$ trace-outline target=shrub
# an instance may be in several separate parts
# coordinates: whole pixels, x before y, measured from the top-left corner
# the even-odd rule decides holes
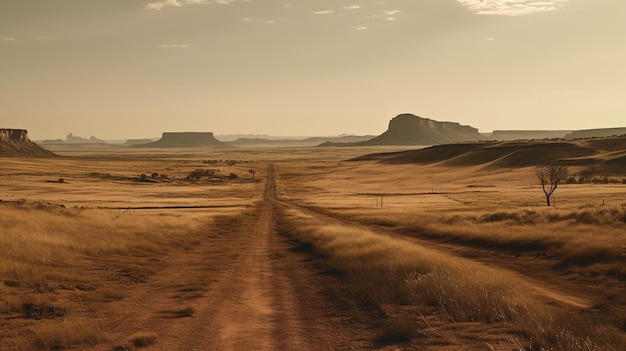
[[[190,172],[186,179],[190,180],[193,179],[199,180],[203,177],[210,177],[214,175],[215,171],[213,170],[197,169],[194,171]]]

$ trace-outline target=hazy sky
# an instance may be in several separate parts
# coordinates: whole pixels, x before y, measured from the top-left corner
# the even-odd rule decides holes
[[[218,134],[250,133],[284,135],[381,134],[396,114],[407,112],[442,121],[456,121],[487,131],[498,129],[578,129],[626,126],[626,0],[175,0],[0,0],[0,128],[26,128],[32,139],[63,138],[69,132],[86,137],[94,135],[102,139],[155,137],[166,131],[212,131]]]

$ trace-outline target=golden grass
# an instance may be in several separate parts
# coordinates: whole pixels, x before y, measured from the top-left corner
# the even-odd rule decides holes
[[[102,261],[133,281],[142,282],[159,271],[153,258],[166,256],[173,248],[192,244],[211,223],[211,216],[179,213],[140,212],[130,213],[115,211],[48,208],[38,208],[28,205],[1,205],[0,237],[2,241],[0,248],[0,314],[25,317],[31,322],[11,340],[25,340],[14,349],[65,349],[81,344],[93,344],[102,341],[96,326],[97,316],[90,316],[84,309],[85,300],[66,299],[61,297],[63,291],[94,291],[83,298],[117,301],[124,298],[124,291],[109,291],[104,287],[98,291],[92,286],[92,280],[85,268]],[[193,307],[185,306],[172,311],[178,316],[189,316],[193,314]]]
[[[262,182],[253,179],[248,171],[254,168],[257,178],[263,177],[264,166],[258,159],[244,153],[207,154],[206,150],[189,154],[172,152],[160,154],[145,151],[111,150],[82,150],[69,157],[49,159],[3,158],[3,189],[0,198],[0,315],[9,317],[1,349],[16,350],[75,348],[96,342],[89,330],[83,330],[85,338],[74,337],[67,331],[77,320],[85,321],[84,326],[92,325],[101,318],[92,308],[105,308],[102,304],[124,302],[128,292],[108,283],[107,278],[124,284],[149,283],[165,264],[169,253],[192,249],[214,225],[213,217],[237,213],[254,202],[262,188]],[[218,167],[222,174],[237,173],[238,180],[216,182],[205,178],[191,181],[184,178],[192,171]],[[176,210],[107,210],[101,208],[152,207],[158,208],[167,206],[224,206],[223,208]],[[192,316],[195,310],[189,305],[167,309],[170,316],[181,317]],[[160,176],[147,182],[137,181],[142,173],[150,177],[156,172]],[[224,160],[215,165],[207,164],[212,159]],[[47,182],[63,178],[65,182]]]
[[[324,225],[312,219],[296,214],[291,209],[291,214],[286,215],[281,229],[312,248],[318,255],[322,256],[329,272],[337,272],[343,285],[344,293],[357,299],[362,303],[380,308],[384,305],[413,306],[427,306],[451,323],[469,322],[494,323],[509,323],[522,330],[522,334],[533,340],[533,348],[577,350],[618,350],[626,339],[618,332],[599,330],[592,326],[587,326],[578,318],[559,316],[541,303],[525,296],[528,286],[511,274],[460,258],[455,258],[405,241],[358,228],[335,225]],[[399,321],[390,321],[382,338],[400,339],[413,336],[405,318]]]
[[[499,210],[495,211],[470,211],[446,213],[423,211],[413,211],[393,209],[375,210],[354,210],[338,211],[343,215],[368,223],[397,228],[406,233],[430,238],[451,240],[472,245],[497,247],[518,252],[533,250],[542,250],[559,261],[562,266],[589,266],[595,263],[605,263],[606,273],[620,277],[626,277],[626,258],[623,253],[626,234],[623,229],[626,219],[626,203],[617,206],[593,208],[586,207],[578,209],[556,209],[548,208]]]
[[[32,348],[38,350],[56,350],[69,348],[76,345],[83,344],[95,344],[101,341],[98,328],[92,320],[73,318],[75,319],[65,319],[60,322],[52,322],[48,321],[33,328],[32,329],[32,336],[30,340]]]
[[[130,338],[130,341],[134,346],[139,348],[148,346],[155,343],[158,336],[156,333],[152,332],[141,332],[133,334]]]
[[[415,236],[468,248],[477,253],[482,249],[503,257],[524,256],[524,263],[537,255],[544,264],[541,278],[550,281],[550,276],[566,280],[573,288],[575,279],[580,279],[585,291],[593,284],[596,303],[592,311],[562,314],[541,308],[532,308],[528,315],[537,314],[536,318],[516,318],[514,324],[527,332],[537,344],[553,350],[624,349],[624,319],[626,315],[623,282],[626,277],[626,233],[623,229],[626,222],[626,188],[622,185],[564,185],[556,192],[556,205],[548,208],[533,173],[535,168],[485,170],[480,167],[452,167],[403,165],[380,165],[373,161],[319,165],[311,175],[307,167],[283,163],[278,169],[282,176],[280,187],[286,199],[328,215],[343,217],[369,225],[380,225],[386,231]],[[422,302],[432,302],[448,295],[447,289],[436,289],[437,284],[444,284],[447,276],[417,273],[421,285],[432,279],[433,285],[421,295]],[[503,284],[505,291],[526,290],[511,281]],[[386,194],[383,209],[376,194]],[[391,283],[372,283],[378,286],[397,285],[392,278]],[[466,289],[481,289],[465,284]],[[462,308],[461,300],[455,299],[455,303]],[[365,292],[362,296],[369,296],[373,292]],[[404,279],[398,286],[406,286]],[[397,291],[388,293],[394,297]]]
[[[84,318],[81,308],[65,303],[44,292],[84,283],[85,262],[104,259],[132,279],[142,280],[159,271],[153,259],[165,255],[172,247],[191,246],[205,226],[237,227],[237,218],[225,216],[206,221],[206,210],[181,212],[107,211],[93,209],[100,206],[187,205],[251,205],[262,190],[259,182],[220,184],[182,180],[186,175],[198,168],[212,168],[203,162],[212,159],[244,159],[252,162],[219,168],[224,175],[232,171],[246,178],[248,169],[256,169],[256,179],[263,178],[265,160],[278,162],[277,188],[282,197],[365,222],[382,224],[426,236],[514,250],[543,250],[560,259],[563,269],[578,269],[602,283],[605,276],[624,277],[623,185],[565,185],[556,192],[556,208],[546,209],[532,169],[486,171],[476,167],[457,168],[378,165],[374,163],[344,163],[339,161],[371,152],[390,150],[354,148],[336,149],[306,149],[153,151],[145,150],[93,151],[85,150],[61,151],[72,157],[56,159],[3,159],[3,199],[64,203],[74,209],[66,209],[0,206],[0,313],[14,315],[23,313],[24,304],[31,303],[62,309],[66,316],[32,321],[18,335],[25,341],[13,349],[34,349],[33,335],[48,335],[48,341],[64,333],[62,325]],[[443,323],[509,323],[519,330],[519,342],[514,342],[515,350],[622,350],[624,334],[578,314],[561,315],[524,296],[527,288],[514,277],[426,250],[370,232],[335,226],[323,226],[302,214],[290,213],[282,227],[326,257],[327,271],[337,273],[340,285],[336,291],[384,310],[389,317],[380,339],[400,340],[421,335],[447,334],[443,329],[416,329],[415,322],[439,320]],[[613,301],[598,307],[614,313],[606,317],[623,324],[623,299],[618,290]],[[128,179],[153,172],[169,175],[165,182],[139,183]],[[384,209],[374,209],[375,199],[366,193],[399,193],[386,199]],[[103,290],[96,293],[106,302],[124,299],[124,292]],[[194,314],[192,307],[184,305],[167,310],[179,316]],[[66,348],[95,341],[64,336]],[[405,307],[409,308],[410,315],[394,313]],[[146,333],[146,340],[156,341],[155,333]],[[66,183],[45,183],[63,177]],[[210,210],[213,217],[223,210]],[[533,346],[524,341],[531,337]],[[98,330],[92,323],[89,330]],[[607,207],[598,206],[606,200]]]
[[[72,274],[63,269],[53,269],[69,267],[76,264],[82,257],[143,256],[164,251],[178,237],[192,231],[196,231],[203,224],[184,217],[162,216],[151,214],[126,214],[113,211],[80,211],[64,209],[38,209],[27,206],[23,207],[1,206],[0,210],[3,220],[0,224],[0,235],[3,239],[3,243],[0,247],[0,273],[6,285],[17,287],[35,287],[40,284],[50,281],[77,283],[81,281],[80,274]],[[150,273],[149,268],[145,268],[146,273]]]

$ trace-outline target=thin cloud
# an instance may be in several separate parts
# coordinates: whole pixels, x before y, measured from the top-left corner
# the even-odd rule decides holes
[[[384,10],[383,13],[390,16],[397,14],[401,12],[400,10]]]
[[[395,15],[400,13],[403,11],[397,10],[381,10],[379,14],[375,14],[362,17],[365,19],[383,19],[389,21],[395,21],[396,19]]]
[[[149,3],[145,5],[145,8],[149,10],[160,10],[164,8],[165,7],[172,6],[176,7],[180,7],[183,5],[177,0],[164,0],[157,2]]]
[[[316,11],[312,13],[318,15],[323,15],[330,14],[334,13],[334,10],[322,10],[320,11]]]
[[[14,42],[17,40],[14,38],[2,38],[1,41],[4,42]]]
[[[472,12],[482,15],[499,15],[514,16],[525,15],[539,12],[552,11],[557,9],[569,0],[548,0],[544,1],[532,0],[456,0],[461,4],[466,7]]]
[[[365,26],[357,26],[353,27],[355,30],[367,30],[367,27]]]
[[[181,7],[186,5],[203,4],[214,4],[227,5],[238,1],[242,1],[247,2],[252,0],[161,0],[155,2],[147,3],[144,7],[145,9],[150,10],[158,11],[164,8],[169,7]]]
[[[248,23],[257,23],[268,24],[272,24],[276,23],[272,20],[269,20],[262,18],[243,17],[241,17],[241,21]]]
[[[343,8],[346,10],[354,10],[359,9],[362,7],[359,5],[354,5],[350,6],[344,6]]]

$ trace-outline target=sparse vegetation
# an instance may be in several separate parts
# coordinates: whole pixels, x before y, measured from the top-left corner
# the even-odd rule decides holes
[[[488,168],[486,172],[470,167],[449,167],[437,165],[400,165],[365,162],[340,165],[329,165],[303,170],[285,166],[281,173],[281,188],[286,198],[322,214],[343,217],[366,225],[393,236],[411,236],[427,239],[424,243],[450,252],[447,260],[454,261],[454,255],[463,255],[488,264],[518,271],[551,284],[562,284],[572,291],[593,296],[595,308],[564,312],[559,308],[546,308],[541,302],[529,310],[527,316],[536,314],[536,318],[516,318],[512,324],[527,331],[524,335],[533,337],[534,347],[523,341],[525,336],[511,337],[517,350],[623,350],[626,299],[622,297],[623,283],[626,278],[626,263],[623,251],[626,205],[623,201],[624,190],[609,184],[563,186],[567,191],[559,192],[558,206],[541,207],[541,200],[534,198],[535,187],[522,180],[536,176],[534,167],[515,169]],[[452,329],[461,318],[446,319],[446,314],[439,311],[436,317],[426,315],[419,302],[413,310],[420,334],[438,338],[446,337],[446,324]],[[302,216],[287,230],[301,233],[305,241],[321,255],[324,263],[336,265],[335,252],[320,251],[319,246],[333,235],[325,234],[323,241],[317,231],[326,231],[324,224],[302,224],[306,216]],[[379,291],[391,286],[399,290],[403,283],[394,280],[390,263],[379,270],[388,272],[388,282],[378,281],[378,274],[363,270],[349,273],[341,268],[328,268],[343,283],[351,273],[367,276]],[[373,243],[363,254],[380,253],[380,257],[365,259],[361,262],[391,262]],[[364,283],[348,293],[363,298],[379,292],[370,292]],[[378,210],[371,195],[375,192],[386,192],[385,207]],[[430,302],[436,306],[445,295],[435,289]],[[502,281],[506,289],[525,290],[519,283]],[[400,298],[396,304],[400,310],[412,309]],[[420,271],[419,280],[422,285],[432,276]],[[464,291],[481,291],[456,282],[450,286],[464,287]],[[348,232],[340,231],[334,236],[347,240]],[[473,186],[469,191],[467,184],[490,184],[489,188]],[[420,257],[424,254],[405,254],[401,257]],[[438,276],[434,276],[433,284],[444,281]],[[387,296],[403,296],[390,290]],[[388,311],[387,303],[380,303],[381,309]],[[353,251],[358,252],[361,245],[357,242]],[[438,185],[439,191],[431,191]],[[397,314],[385,314],[394,318]]]
[[[197,169],[195,169],[197,170],[190,172],[186,179],[191,180],[199,180],[203,177],[211,177],[220,171],[218,170]]]
[[[562,267],[574,265],[586,269],[592,269],[591,264],[598,262],[604,262],[605,274],[626,278],[626,258],[621,254],[623,239],[623,226],[626,222],[626,203],[619,206],[600,206],[596,208],[585,207],[569,210],[534,210],[530,209],[463,212],[442,215],[425,212],[409,213],[402,211],[387,210],[383,213],[372,211],[349,211],[345,214],[361,221],[379,224],[383,220],[387,226],[413,235],[441,240],[453,240],[458,243],[480,247],[494,247],[519,253],[541,251]],[[597,275],[599,267],[592,267]]]
[[[304,243],[313,247],[314,252],[323,257],[328,270],[338,272],[342,285],[336,292],[357,298],[364,304],[388,310],[394,305],[396,309],[414,305],[415,311],[413,322],[418,323],[419,314],[434,314],[444,319],[443,323],[479,322],[484,323],[509,323],[522,328],[523,333],[533,340],[527,349],[606,350],[620,350],[625,338],[612,332],[610,328],[602,331],[593,326],[585,326],[579,318],[561,316],[556,310],[552,311],[522,292],[530,289],[515,276],[478,264],[455,258],[396,239],[360,229],[317,223],[312,219],[299,215],[293,211],[283,225],[283,230]],[[415,336],[405,315],[402,319],[388,321],[380,337],[381,341],[402,340]]]
[[[230,279],[215,276],[215,271],[233,266],[243,251],[232,252],[231,240],[253,229],[247,226],[258,214],[253,205],[259,198],[261,184],[250,171],[252,160],[277,159],[277,191],[294,205],[303,205],[349,224],[339,225],[332,220],[322,221],[293,209],[284,216],[277,214],[281,231],[299,239],[304,262],[317,265],[332,284],[318,287],[330,298],[343,302],[341,314],[375,311],[368,340],[403,348],[403,343],[428,349],[427,342],[454,347],[466,344],[469,330],[491,335],[472,350],[505,348],[525,351],[572,350],[623,350],[626,312],[623,288],[626,275],[623,228],[626,223],[625,187],[612,182],[624,174],[596,171],[589,181],[580,181],[581,167],[572,167],[573,176],[559,183],[558,198],[547,207],[534,179],[534,166],[519,169],[394,165],[344,163],[339,161],[365,152],[351,148],[344,150],[296,150],[288,154],[220,150],[209,162],[205,152],[180,156],[158,152],[156,157],[108,158],[60,158],[53,160],[8,159],[4,165],[0,212],[0,314],[3,350],[104,349],[163,348],[180,334],[163,330],[203,323],[211,309],[201,303]],[[560,300],[545,300],[524,278],[501,271],[498,266],[523,273],[540,283],[546,281],[579,298],[579,291],[590,308],[566,305]],[[113,332],[108,314],[130,308],[125,318],[150,322],[149,333],[135,327]],[[292,258],[294,252],[272,250],[267,256],[274,265]],[[160,210],[181,205],[216,206],[192,210]],[[397,236],[422,241],[439,249],[427,250]],[[385,207],[376,209],[376,199],[369,194],[385,194]],[[69,186],[53,184],[60,174],[71,181]],[[176,279],[159,282],[160,276],[167,271]],[[227,181],[231,172],[241,180]],[[187,254],[198,254],[187,261],[181,259]],[[185,179],[196,170],[199,178]],[[454,249],[439,250],[440,244]],[[130,210],[147,206],[152,210]],[[143,173],[146,184],[138,183]],[[204,171],[216,170],[211,177]]]
[[[131,343],[136,347],[141,348],[141,347],[145,347],[151,345],[155,343],[157,338],[157,334],[153,332],[141,332],[139,333],[133,334],[130,338]]]
[[[591,167],[583,170],[578,173],[578,179],[577,183],[582,184],[588,183],[599,184],[620,184],[620,178],[611,176],[607,173],[601,174],[599,170],[595,167]],[[622,179],[621,183],[626,185],[626,179]]]
[[[568,168],[564,166],[558,165],[550,165],[536,169],[536,177],[540,180],[544,194],[545,194],[547,206],[550,206],[550,199],[552,195],[556,190],[560,182],[567,179],[569,172]]]
[[[101,341],[98,331],[97,326],[91,321],[83,319],[65,319],[58,323],[45,322],[32,328],[32,336],[30,348],[37,350],[61,350],[70,348],[77,345],[86,344],[96,344]]]
[[[195,311],[194,308],[188,305],[179,308],[168,310],[161,311],[165,314],[174,317],[192,317]]]
[[[64,349],[78,344],[95,343],[101,340],[94,320],[83,314],[75,299],[101,299],[105,301],[114,301],[122,299],[124,295],[94,288],[89,285],[89,279],[83,272],[86,256],[93,266],[100,260],[115,258],[112,269],[116,274],[130,282],[140,282],[157,272],[157,266],[149,258],[167,253],[174,242],[183,240],[202,226],[203,222],[178,217],[146,215],[120,215],[114,212],[92,211],[81,211],[58,208],[38,208],[25,204],[18,207],[7,205],[0,206],[0,235],[2,242],[0,251],[0,315],[19,316],[32,321],[21,333],[24,339],[28,334],[32,349]],[[58,300],[54,297],[61,292],[76,296],[68,301]],[[176,311],[180,316],[193,314],[193,308],[187,306]]]

